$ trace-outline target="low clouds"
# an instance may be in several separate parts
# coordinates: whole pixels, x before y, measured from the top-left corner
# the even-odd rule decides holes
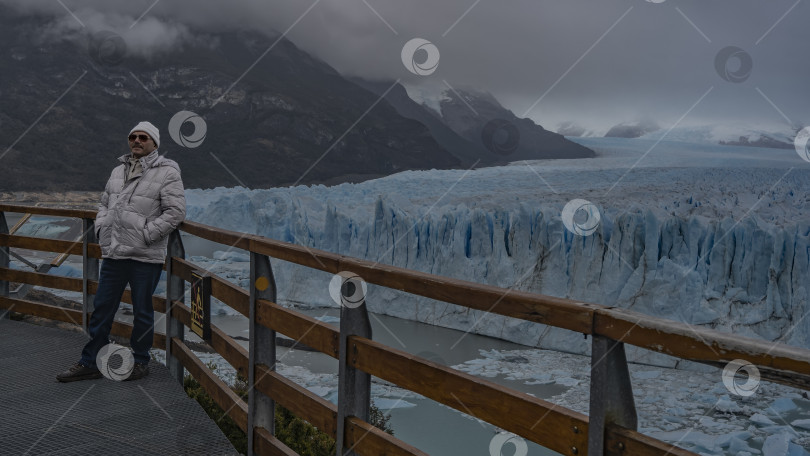
[[[68,11],[60,7],[58,2],[35,2],[14,5],[21,13],[47,16],[50,20],[39,29],[30,31],[38,39],[44,41],[68,40],[86,46],[89,37],[98,36],[99,32],[112,31],[121,36],[125,42],[127,52],[135,56],[148,59],[191,43],[199,44],[206,36],[193,33],[188,25],[168,18],[154,17],[143,17],[138,20],[139,15],[132,11],[114,11],[92,8],[87,5]]]
[[[82,14],[81,23],[70,16],[58,17],[40,32],[43,39],[69,40],[84,44],[88,33],[95,34],[104,31],[114,31],[123,38],[126,43],[127,52],[133,55],[147,59],[160,54],[199,40],[184,24],[168,22],[155,18],[144,18],[136,24],[130,28],[134,21],[132,17],[113,13],[102,13],[95,11],[78,11]]]
[[[681,125],[704,123],[743,123],[794,128],[810,123],[807,82],[810,60],[804,58],[810,31],[805,25],[810,17],[810,4],[788,0],[717,0],[667,0],[659,3],[642,0],[565,0],[512,0],[503,3],[490,0],[397,1],[393,0],[238,0],[227,3],[185,0],[91,1],[62,0],[87,27],[107,28],[122,34],[133,51],[144,55],[184,44],[221,30],[245,29],[274,35],[284,31],[294,43],[348,75],[376,79],[398,79],[427,93],[446,89],[448,85],[490,91],[519,116],[526,114],[551,129],[570,119],[588,129],[605,131],[618,123],[650,118],[665,128],[679,121]],[[437,70],[427,77],[413,74],[403,67],[400,56],[403,44],[416,37],[431,41],[442,53]],[[0,0],[26,13],[53,16],[62,32],[75,30],[79,23],[55,0]],[[717,72],[716,57],[727,46],[737,46],[748,54],[753,68],[743,81],[728,81]],[[734,73],[741,61],[731,58],[727,68]]]

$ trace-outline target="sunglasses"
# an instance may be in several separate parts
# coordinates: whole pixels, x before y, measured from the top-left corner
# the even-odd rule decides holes
[[[129,141],[131,142],[135,141],[136,138],[142,142],[145,142],[151,139],[148,135],[143,134],[135,135],[137,134],[132,134],[128,136]]]

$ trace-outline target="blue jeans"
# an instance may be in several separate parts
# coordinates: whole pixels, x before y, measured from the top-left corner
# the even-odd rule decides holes
[[[80,364],[89,367],[96,367],[96,355],[109,341],[109,334],[125,288],[129,284],[132,296],[134,320],[130,343],[136,363],[147,364],[150,359],[149,351],[152,346],[154,330],[154,315],[152,297],[161,277],[163,264],[142,262],[134,260],[104,259],[101,266],[98,289],[94,299],[94,309],[88,325],[90,340],[83,349]]]

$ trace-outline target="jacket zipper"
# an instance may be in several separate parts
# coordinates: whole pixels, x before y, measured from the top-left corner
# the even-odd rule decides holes
[[[127,203],[129,205],[131,201],[131,199],[137,189],[138,185],[139,185],[142,178],[143,178],[143,174],[138,178],[138,182],[136,182],[136,184],[132,192],[130,194]]]
[[[136,191],[138,186],[140,182],[144,177],[146,173],[148,168],[144,167],[142,169],[142,173],[138,179],[134,188],[128,199],[127,204],[129,205],[132,197]]]

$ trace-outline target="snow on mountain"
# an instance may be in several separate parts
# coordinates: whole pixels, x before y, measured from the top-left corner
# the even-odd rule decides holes
[[[623,122],[612,127],[604,136],[607,137],[635,138],[660,130],[660,125],[649,119],[633,122]]]
[[[593,137],[597,136],[600,137],[604,136],[604,132],[598,132],[584,127],[574,121],[565,121],[558,124],[556,132],[567,137]]]
[[[422,85],[417,85],[403,84],[406,90],[408,95],[413,101],[430,109],[432,109],[437,116],[441,117],[441,102],[451,100],[444,86],[438,87],[434,87]]]
[[[640,138],[657,140],[666,134],[665,139],[669,141],[677,141],[693,143],[704,143],[749,146],[759,146],[785,148],[792,148],[796,130],[786,127],[777,127],[765,128],[757,126],[735,125],[714,125],[710,126],[677,126],[667,133],[668,128],[657,129],[644,134]]]
[[[810,347],[810,319],[803,319],[810,307],[810,166],[790,150],[704,145],[611,138],[580,138],[576,141],[598,152],[599,158],[583,160],[542,160],[474,170],[409,171],[359,184],[250,190],[239,188],[186,191],[189,220],[440,275],[625,308],[738,334]],[[369,284],[367,301],[374,312],[479,333],[538,347],[586,354],[590,346],[582,335],[426,299]],[[311,306],[336,306],[327,291],[331,275],[273,259],[280,301]],[[593,202],[600,211],[601,223],[591,237],[576,236],[564,228],[561,215],[562,206],[575,197]],[[629,358],[667,366],[675,366],[675,359],[631,348]],[[222,253],[220,263],[233,261]]]

